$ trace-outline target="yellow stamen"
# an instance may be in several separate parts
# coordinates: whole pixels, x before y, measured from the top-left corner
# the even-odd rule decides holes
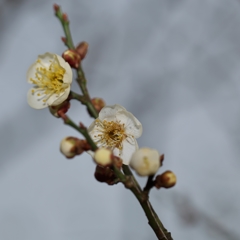
[[[54,58],[52,61],[50,60],[51,65],[47,68],[42,64],[40,58],[36,61],[42,65],[42,67],[40,67],[36,68],[36,71],[35,75],[36,79],[29,79],[31,80],[33,84],[37,85],[38,90],[39,90],[44,94],[48,96],[41,101],[46,102],[49,97],[53,94],[57,94],[58,95],[63,92],[68,87],[67,84],[63,84],[63,78],[66,71],[63,67],[61,67],[56,56],[54,54]],[[42,94],[38,94],[39,97]],[[34,91],[31,92],[34,93]]]
[[[121,151],[123,148],[123,141],[127,136],[125,132],[125,126],[119,122],[109,121],[109,122],[105,120],[101,122],[98,118],[96,121],[96,125],[101,129],[100,131],[101,133],[96,136],[99,137],[99,138],[97,142],[100,142],[102,146],[112,149],[117,148]]]

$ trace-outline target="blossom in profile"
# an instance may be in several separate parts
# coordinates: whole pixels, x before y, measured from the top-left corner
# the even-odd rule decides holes
[[[65,101],[68,97],[70,91],[70,87],[72,82],[72,70],[68,63],[64,59],[58,55],[48,52],[43,55],[39,55],[37,60],[29,68],[27,74],[27,82],[34,85],[28,92],[27,97],[28,104],[33,108],[37,109],[41,109],[50,106],[56,106],[60,104]]]
[[[103,107],[99,113],[99,117],[91,124],[88,130],[90,135],[99,148],[106,148],[111,150],[115,156],[119,157],[123,160],[123,164],[128,165],[131,157],[134,152],[138,149],[138,145],[136,139],[141,136],[142,132],[142,124],[134,117],[132,113],[128,112],[125,108],[119,105],[114,105],[112,106],[107,106]]]
[[[133,154],[130,161],[130,166],[135,170],[138,175],[143,176],[147,176],[154,175],[158,170],[160,166],[160,157],[158,151],[154,149],[146,148],[141,148],[134,152]]]

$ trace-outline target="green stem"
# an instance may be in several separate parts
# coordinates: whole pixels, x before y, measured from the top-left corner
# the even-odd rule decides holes
[[[154,210],[149,200],[147,199],[146,201],[140,194],[140,196],[133,191],[131,190],[138,200],[144,211],[148,219],[148,223],[151,227],[155,233],[159,240],[173,240],[171,236],[171,233],[167,231],[160,220],[158,216]]]
[[[68,99],[71,99],[69,100],[73,99],[77,100],[83,104],[85,105],[86,104],[86,100],[84,96],[78,94],[72,91],[70,91],[70,93],[68,97]]]
[[[81,64],[80,62],[79,67],[77,70],[77,81],[80,87],[83,94],[83,96],[85,99],[84,106],[85,104],[88,109],[88,110],[92,117],[96,118],[98,117],[98,113],[93,105],[86,85],[87,83],[87,81],[85,77],[84,71],[82,69]],[[57,10],[55,13],[56,16],[60,21],[62,25],[65,35],[66,39],[65,44],[68,48],[74,50],[75,48],[72,38],[71,33],[69,26],[69,22],[67,18],[66,20],[66,15],[65,13],[65,18],[64,20],[64,15],[62,12],[60,7],[59,6]]]
[[[79,126],[78,126],[66,115],[62,113],[61,116],[64,121],[65,124],[70,126],[72,127],[82,134],[90,145],[93,151],[94,151],[98,148],[97,147],[95,143],[90,136],[88,132],[87,128]]]
[[[150,190],[154,185],[153,182],[154,184],[153,179],[154,175],[150,175],[148,178],[146,185],[147,186],[145,186],[143,191],[147,193],[148,195]]]
[[[131,170],[128,165],[125,165],[123,164],[122,168],[125,175],[131,176],[138,189],[141,191],[141,188],[134,176]]]
[[[86,100],[85,106],[86,105],[92,117],[96,118],[98,117],[98,113],[93,105],[86,85],[87,85],[87,80],[86,80],[84,72],[80,64],[78,69],[77,70],[77,81]]]
[[[66,40],[65,45],[70,49],[75,49],[75,48],[72,38],[69,26],[69,21],[65,19],[64,20],[63,14],[60,7],[59,7],[57,11],[55,13],[56,16],[60,21],[62,25],[66,38]]]
[[[138,200],[140,204],[146,215],[149,224],[155,233],[158,239],[163,240],[173,240],[170,233],[166,230],[155,211],[154,210],[148,198],[148,192],[146,192],[142,191],[138,184],[138,183],[135,178],[131,171],[127,165],[123,165],[122,169],[125,174],[125,175],[118,169],[114,166],[114,171],[116,175],[122,182],[125,186],[127,188],[133,193]]]

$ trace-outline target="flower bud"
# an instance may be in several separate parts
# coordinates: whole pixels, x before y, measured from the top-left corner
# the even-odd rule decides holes
[[[176,184],[177,180],[176,175],[171,171],[167,171],[162,174],[157,176],[155,182],[155,187],[159,189],[160,187],[169,188],[173,187]]]
[[[94,159],[97,164],[101,166],[110,166],[112,163],[113,159],[112,159],[113,157],[112,152],[108,149],[102,148],[100,148],[96,150],[94,155]]]
[[[67,23],[69,23],[68,15],[65,13],[63,13],[62,16],[62,20]]]
[[[95,173],[94,175],[97,181],[101,182],[105,182],[110,185],[113,185],[114,183],[115,178],[116,178],[113,170],[109,167],[104,167],[97,165],[96,168]]]
[[[141,148],[136,151],[133,154],[130,161],[130,166],[135,170],[138,175],[143,176],[147,176],[154,175],[158,170],[160,166],[159,155],[158,151],[154,149],[146,148]]]
[[[163,153],[160,157],[159,162],[160,160],[160,166],[164,165],[163,164],[164,159],[164,155]]]
[[[55,13],[59,11],[60,7],[58,4],[54,4],[53,6]]]
[[[65,45],[67,41],[66,37],[61,37],[62,42],[63,42]]]
[[[76,50],[76,51],[80,56],[82,61],[84,59],[88,51],[88,45],[89,47],[88,43],[83,41],[84,42],[81,42],[77,45]]]
[[[97,111],[99,113],[104,106],[106,105],[103,99],[101,98],[95,98],[91,99],[91,101],[93,105]]]
[[[72,68],[76,68],[76,70],[79,66],[81,59],[80,55],[74,50],[70,49],[68,50],[66,50],[62,55],[63,59],[68,63],[69,63],[69,64]]]
[[[58,113],[59,111],[63,111],[61,112],[66,113],[70,107],[70,102],[66,100],[67,101],[65,101],[59,105],[55,106],[49,106],[49,110],[52,115],[58,118],[60,118],[59,114]]]
[[[82,154],[84,151],[88,151],[91,147],[90,146],[87,142],[86,140],[81,140],[77,138],[73,137],[67,137],[63,139],[60,144],[60,150],[63,154],[64,155],[68,158],[73,158],[74,156]]]

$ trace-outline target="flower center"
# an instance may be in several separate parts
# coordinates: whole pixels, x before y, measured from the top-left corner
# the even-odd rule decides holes
[[[111,149],[115,148],[115,147],[119,149],[120,150],[122,150],[123,146],[122,143],[125,138],[126,138],[125,129],[125,124],[121,124],[120,122],[109,121],[109,122],[105,120],[101,122],[98,118],[96,121],[96,125],[101,128],[100,129],[100,130],[102,133],[94,137],[99,137],[98,143],[99,141],[103,147],[107,147]]]
[[[30,79],[35,86],[36,84],[37,90],[32,90],[32,93],[35,93],[35,91],[40,91],[41,93],[36,94],[39,96],[43,95],[47,95],[48,97],[43,99],[42,101],[45,102],[47,101],[49,97],[53,94],[57,94],[58,95],[64,91],[68,86],[66,86],[68,85],[63,83],[63,77],[66,71],[65,69],[61,67],[55,55],[53,60],[49,60],[50,64],[48,68],[43,65],[40,59],[36,61],[42,65],[42,66],[36,68],[36,74],[35,72],[36,79]]]

